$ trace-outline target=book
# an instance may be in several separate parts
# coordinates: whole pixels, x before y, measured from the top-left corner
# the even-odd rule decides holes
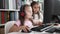
[[[5,18],[4,15],[4,11],[2,11],[1,14],[2,22],[0,23],[4,24],[5,20],[3,19]]]
[[[10,21],[14,21],[14,11],[11,11],[10,14]]]
[[[10,17],[9,15],[9,11],[0,11],[0,24],[4,24],[10,20],[9,16]]]
[[[0,9],[4,9],[5,7],[4,8],[5,2],[5,0],[0,0]]]
[[[1,23],[1,10],[0,12],[0,25]]]
[[[5,11],[4,13],[4,17],[5,23],[9,21],[8,14],[9,16],[8,11]]]
[[[14,19],[15,21],[18,20],[18,12],[16,10],[14,13]]]

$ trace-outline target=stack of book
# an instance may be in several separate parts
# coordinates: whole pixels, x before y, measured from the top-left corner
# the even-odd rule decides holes
[[[2,11],[1,9],[0,14],[0,24],[4,24],[9,21],[15,21],[17,16],[15,15],[15,11]]]
[[[3,24],[9,21],[9,11],[0,11],[0,24]]]

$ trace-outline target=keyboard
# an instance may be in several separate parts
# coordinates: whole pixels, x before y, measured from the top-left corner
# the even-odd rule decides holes
[[[43,25],[41,26],[35,27],[30,30],[35,31],[41,32],[44,31],[49,28],[53,26],[47,25]]]
[[[51,33],[56,32],[60,33],[60,28],[58,29],[53,26],[55,25],[41,25],[43,26],[35,27],[31,29],[32,31],[43,32],[43,31]]]

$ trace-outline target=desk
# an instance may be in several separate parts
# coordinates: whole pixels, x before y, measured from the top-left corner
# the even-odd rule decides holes
[[[51,34],[53,33],[41,32],[37,32],[33,31],[30,33],[25,33],[17,32],[7,33],[10,34]]]
[[[32,31],[31,33],[27,33],[17,32],[7,33],[10,34],[60,34],[60,33],[54,33],[56,32],[52,33],[44,32],[40,32]],[[54,26],[54,27],[59,28],[58,26]]]

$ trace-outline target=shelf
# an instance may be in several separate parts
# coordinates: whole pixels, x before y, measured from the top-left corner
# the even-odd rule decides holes
[[[4,26],[6,24],[0,24],[0,26]]]
[[[0,9],[0,11],[18,11],[20,10],[12,9]]]

